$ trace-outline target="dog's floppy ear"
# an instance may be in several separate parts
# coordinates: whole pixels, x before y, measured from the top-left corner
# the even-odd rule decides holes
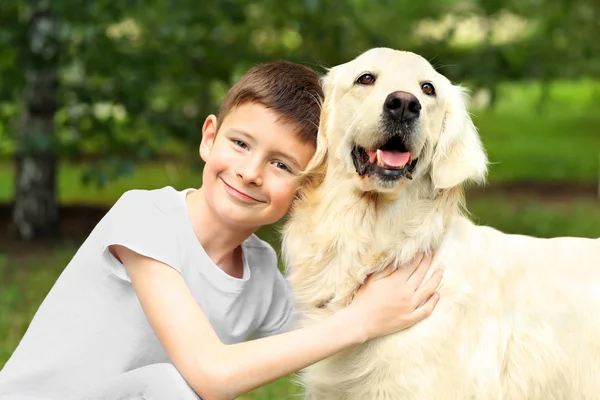
[[[445,115],[440,138],[434,150],[432,164],[432,181],[436,189],[444,189],[454,187],[466,181],[484,182],[487,171],[487,158],[481,140],[467,109],[467,93],[465,89],[459,86],[452,86],[452,91],[449,100],[449,105]]]
[[[307,166],[303,175],[302,186],[310,186],[320,184],[325,175],[326,171],[328,151],[328,144],[326,135],[328,119],[331,110],[333,85],[334,69],[329,69],[327,73],[321,79],[324,95],[324,99],[322,104],[319,124],[317,138],[317,144],[315,153]]]

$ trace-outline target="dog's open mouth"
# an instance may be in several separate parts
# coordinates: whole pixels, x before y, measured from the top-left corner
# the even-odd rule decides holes
[[[351,155],[356,171],[360,175],[376,175],[381,178],[387,180],[396,180],[402,177],[412,180],[412,173],[417,163],[417,158],[413,159],[402,138],[398,137],[394,137],[381,146],[371,149],[366,149],[360,146],[355,146],[352,150]]]

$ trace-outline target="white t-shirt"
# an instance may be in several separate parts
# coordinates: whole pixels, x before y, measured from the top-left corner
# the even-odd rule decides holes
[[[82,393],[124,372],[154,363],[169,362],[168,357],[147,321],[124,267],[108,250],[108,246],[118,243],[138,253],[163,262],[180,273],[223,343],[229,344],[289,331],[293,324],[293,302],[290,288],[279,270],[276,253],[269,244],[252,235],[242,245],[244,271],[241,280],[226,274],[212,262],[197,240],[187,212],[185,196],[188,190],[177,191],[169,186],[158,190],[133,190],[125,193],[98,224],[78,250],[41,305],[19,345],[0,373],[0,399],[62,399]]]

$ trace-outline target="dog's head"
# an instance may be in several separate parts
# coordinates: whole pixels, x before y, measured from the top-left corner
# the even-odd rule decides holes
[[[410,184],[410,180],[428,176],[437,190],[456,186],[467,180],[483,181],[487,168],[487,159],[477,132],[467,110],[464,89],[451,83],[447,78],[440,74],[422,57],[413,53],[384,48],[374,48],[362,54],[354,60],[331,68],[323,79],[325,98],[323,106],[317,153],[309,168],[320,170],[326,160],[351,175],[361,191],[398,192]]]

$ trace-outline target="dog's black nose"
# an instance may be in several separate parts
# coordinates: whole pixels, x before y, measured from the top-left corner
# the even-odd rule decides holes
[[[405,120],[411,120],[419,117],[421,105],[418,99],[410,93],[402,91],[397,91],[389,94],[384,103],[384,112],[386,112],[396,119]]]

